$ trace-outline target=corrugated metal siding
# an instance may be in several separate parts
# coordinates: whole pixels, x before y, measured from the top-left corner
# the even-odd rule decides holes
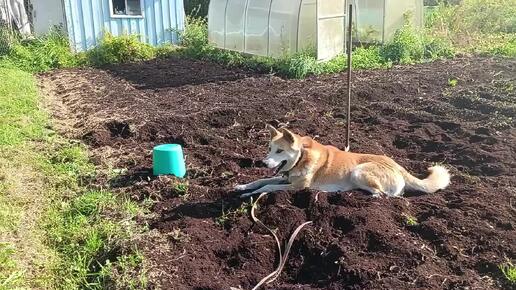
[[[144,8],[143,18],[115,18],[111,17],[109,0],[63,0],[65,9],[68,33],[72,44],[76,51],[84,51],[96,45],[102,37],[105,32],[109,32],[114,35],[131,34],[140,34],[141,40],[153,45],[157,45],[165,43],[177,43],[178,40],[176,31],[183,29],[185,18],[183,4],[183,0],[141,0]]]

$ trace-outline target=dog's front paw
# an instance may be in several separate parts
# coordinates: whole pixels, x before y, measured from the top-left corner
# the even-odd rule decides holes
[[[256,195],[263,192],[256,190],[255,191],[241,194],[240,197],[241,198],[245,198],[250,197]]]
[[[238,184],[240,185],[236,185],[234,188],[235,191],[244,191],[248,190],[248,188],[246,184]]]

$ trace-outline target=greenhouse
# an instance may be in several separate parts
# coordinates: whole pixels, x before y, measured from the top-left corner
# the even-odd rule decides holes
[[[423,0],[292,0],[288,1],[280,0],[211,0],[208,15],[208,28],[209,40],[215,47],[256,55],[278,57],[283,55],[307,50],[315,51],[319,60],[329,59],[345,51],[346,43],[346,17],[349,4],[353,4],[354,42],[379,43],[387,41],[392,38],[396,30],[402,26],[407,15],[414,26],[422,26]]]

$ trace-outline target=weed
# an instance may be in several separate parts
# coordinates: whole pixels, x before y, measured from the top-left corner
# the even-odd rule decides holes
[[[405,213],[401,215],[403,216],[405,220],[404,221],[406,225],[411,226],[417,226],[419,224],[416,217],[410,216],[412,215],[406,214]]]
[[[500,263],[499,268],[502,273],[507,280],[512,284],[516,284],[516,266],[515,266],[510,262],[506,262],[508,263],[501,264]]]
[[[448,39],[440,37],[429,35],[428,33],[423,35],[424,53],[424,57],[431,60],[445,58],[452,58],[456,55],[456,50],[453,45]]]
[[[183,182],[179,180],[175,179],[172,179],[171,184],[172,182],[172,187],[171,192],[173,196],[177,196],[182,198],[184,200],[188,199],[189,195],[188,190],[189,192],[189,186],[188,182]]]
[[[425,46],[422,37],[408,21],[408,16],[406,16],[405,23],[402,28],[396,31],[392,40],[380,49],[380,53],[386,61],[391,61],[395,63],[406,64],[414,63],[422,60],[425,54]]]
[[[451,79],[448,79],[448,86],[453,87],[454,87],[458,84],[458,80],[453,78],[449,78]]]
[[[222,210],[222,212],[221,216],[220,216],[215,219],[215,223],[223,227],[227,226],[227,225],[231,220],[246,214],[251,208],[252,204],[248,202],[244,202],[237,208],[233,210],[227,211]]]
[[[133,254],[121,256],[117,259],[116,263],[106,262],[106,266],[102,270],[101,276],[109,276],[113,277],[112,286],[113,289],[128,289],[132,290],[141,289],[145,289],[147,284],[146,269],[144,265],[144,256],[135,250]]]

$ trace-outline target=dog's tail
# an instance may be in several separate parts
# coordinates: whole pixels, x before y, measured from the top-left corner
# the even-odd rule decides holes
[[[436,165],[428,169],[430,173],[426,179],[420,179],[415,177],[405,170],[403,170],[403,175],[406,185],[406,190],[418,191],[426,193],[433,193],[437,191],[445,188],[449,185],[451,176],[446,168],[440,165]]]

